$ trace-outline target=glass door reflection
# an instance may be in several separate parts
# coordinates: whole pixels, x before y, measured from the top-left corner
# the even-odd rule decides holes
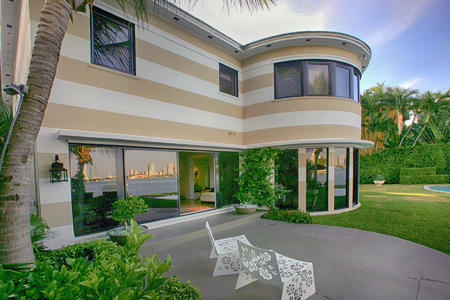
[[[141,196],[149,207],[149,212],[136,216],[136,221],[141,222],[147,222],[176,216],[179,214],[178,205],[179,201],[178,188],[178,178],[177,153],[173,151],[164,151],[137,149],[125,149],[125,169],[126,191],[127,195],[134,196]]]

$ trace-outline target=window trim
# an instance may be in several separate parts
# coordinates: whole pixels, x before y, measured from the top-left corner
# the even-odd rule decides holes
[[[219,92],[222,93],[235,97],[239,97],[239,88],[238,71],[224,64],[220,63],[219,64]],[[234,94],[230,94],[225,92],[221,90],[220,81],[220,73],[223,71],[232,74],[234,77],[234,83],[235,85],[234,90]]]
[[[294,61],[287,61],[278,63],[274,63],[274,98],[277,99],[283,99],[287,98],[300,97],[304,95],[304,88],[303,84],[302,75],[304,71],[303,68],[303,64],[302,62],[297,60],[292,60]],[[295,65],[299,65],[300,69],[300,83],[299,81],[300,89],[300,94],[298,95],[289,96],[281,97],[277,95],[278,93],[277,82],[276,77],[277,79],[277,67],[280,66],[297,66]]]
[[[91,63],[100,66],[120,72],[127,74],[136,75],[136,58],[135,35],[135,28],[134,23],[130,22],[111,13],[98,7],[94,6],[91,11],[90,18],[90,59]],[[117,23],[123,26],[128,26],[128,38],[130,45],[129,53],[130,55],[128,72],[108,66],[102,64],[94,61],[94,46],[95,48],[94,39],[94,18],[95,14],[99,15],[103,18],[105,18],[110,21]]]
[[[274,100],[286,99],[291,98],[308,96],[311,97],[335,97],[352,100],[359,103],[359,90],[361,77],[360,72],[356,67],[350,64],[338,61],[319,59],[299,59],[295,60],[291,60],[274,63]],[[300,77],[301,94],[293,96],[283,97],[278,96],[277,79],[277,66],[282,65],[296,65],[300,65],[301,74]],[[310,95],[308,86],[309,78],[308,66],[313,64],[328,65],[328,76],[329,94]],[[349,70],[349,97],[336,96],[336,67],[344,68]],[[353,99],[353,92],[354,88],[353,83],[353,73],[358,77],[358,99]]]

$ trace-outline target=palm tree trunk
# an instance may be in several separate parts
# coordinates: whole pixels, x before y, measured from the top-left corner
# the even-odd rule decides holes
[[[419,134],[413,144],[412,147],[414,147],[423,133],[427,125],[427,123],[425,123]]]
[[[399,111],[397,114],[397,122],[398,132],[398,136],[400,136],[403,129],[404,124],[404,120],[403,116]]]
[[[52,87],[59,59],[61,45],[65,34],[72,9],[71,4],[66,0],[46,0],[41,13],[32,53],[27,84],[30,91],[25,95],[15,128],[13,130],[2,172],[2,188],[0,192],[0,263],[24,263],[29,262],[34,263],[34,256],[30,238],[30,213],[31,197],[30,193],[31,187],[31,166],[30,157],[33,151]]]

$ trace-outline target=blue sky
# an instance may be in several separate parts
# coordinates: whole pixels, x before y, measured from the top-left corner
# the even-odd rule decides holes
[[[187,11],[241,43],[247,43],[271,35],[296,31],[319,30],[337,31],[353,35],[368,43],[372,50],[372,58],[367,70],[363,75],[361,86],[362,90],[372,86],[381,81],[385,81],[387,85],[408,87],[422,90],[442,91],[450,88],[450,10],[450,0],[283,0],[277,0],[271,11],[260,11],[252,14],[237,8],[224,8],[221,0],[199,0],[196,6]]]

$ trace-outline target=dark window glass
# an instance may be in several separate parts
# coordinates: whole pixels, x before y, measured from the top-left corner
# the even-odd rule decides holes
[[[275,91],[275,98],[285,98],[290,97],[301,96],[301,64],[298,62],[289,62],[285,63],[281,63],[275,64],[275,84],[276,82]]]
[[[306,170],[307,180],[307,211],[326,211],[328,208],[328,148],[309,148],[306,150],[307,162]]]
[[[235,152],[219,152],[219,199],[217,199],[217,206],[219,207],[236,203],[239,203],[235,196],[239,188],[236,179],[239,175],[239,153]]]
[[[348,203],[348,149],[344,148],[335,148],[334,167],[334,193],[335,209],[345,208],[349,206]]]
[[[275,162],[276,170],[275,182],[278,186],[283,187],[290,191],[283,195],[282,199],[277,203],[276,202],[277,207],[285,209],[298,209],[298,190],[299,186],[298,173],[298,150],[282,150]]]
[[[337,66],[336,69],[336,96],[349,98],[350,96],[350,69]]]
[[[331,95],[330,89],[329,80],[329,64],[308,64],[308,95]]]
[[[123,183],[120,179],[120,169],[117,173],[116,162],[116,157],[121,157],[121,149],[112,147],[101,147],[86,145],[70,144],[70,155],[71,191],[74,231],[76,236],[94,233],[110,229],[118,224],[112,220],[112,203],[123,196]]]
[[[136,222],[147,222],[172,217],[178,215],[178,192],[177,181],[178,173],[176,152],[172,151],[133,150],[125,150],[125,169],[126,189],[127,195],[134,196],[141,196],[149,207],[148,212],[135,216]]]
[[[354,148],[353,153],[353,205],[355,205],[359,203],[359,180],[360,182],[359,160],[360,156],[359,155],[359,149]]]
[[[234,96],[238,97],[238,72],[235,70],[222,64],[219,64],[219,86],[220,92],[221,92]]]
[[[134,24],[120,18],[104,11],[98,8],[94,7],[91,25],[91,57],[92,63],[127,73],[135,74],[135,64],[134,35]]]
[[[359,102],[359,76],[358,78],[357,74],[353,73],[353,93],[352,97],[355,101]]]

